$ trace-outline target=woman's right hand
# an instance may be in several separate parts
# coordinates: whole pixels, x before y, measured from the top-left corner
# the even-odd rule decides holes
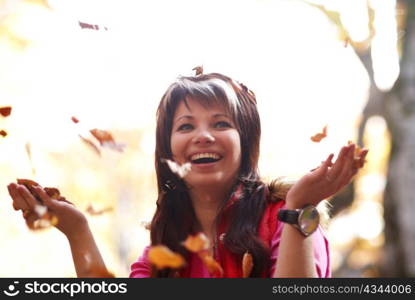
[[[68,238],[75,237],[77,233],[82,232],[88,224],[85,215],[81,212],[70,202],[62,198],[59,200],[52,199],[41,186],[37,186],[33,189],[44,203],[40,203],[24,185],[14,183],[8,184],[8,190],[10,195],[13,200],[13,206],[15,210],[22,210],[22,212],[27,224],[30,228],[39,217],[35,209],[36,205],[43,205],[47,207],[49,213],[57,217],[58,221],[55,227],[65,234]]]

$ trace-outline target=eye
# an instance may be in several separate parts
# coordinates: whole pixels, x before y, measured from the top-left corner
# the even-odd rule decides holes
[[[193,129],[193,125],[187,123],[180,125],[177,129],[177,131],[184,131]]]
[[[230,128],[233,126],[228,122],[224,121],[220,121],[216,123],[215,124],[215,128]]]

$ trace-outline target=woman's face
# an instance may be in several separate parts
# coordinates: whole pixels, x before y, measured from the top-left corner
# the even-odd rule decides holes
[[[188,108],[182,100],[176,110],[174,116],[171,137],[171,146],[173,158],[177,163],[182,164],[187,162],[191,162],[191,169],[184,179],[187,184],[191,187],[208,187],[206,186],[219,187],[221,186],[228,187],[233,184],[238,174],[241,162],[241,157],[240,136],[231,117],[222,106],[216,105],[205,107],[192,99],[188,99]]]

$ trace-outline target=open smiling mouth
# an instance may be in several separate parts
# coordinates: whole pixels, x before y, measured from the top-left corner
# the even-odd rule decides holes
[[[190,160],[192,164],[203,164],[214,163],[222,159],[222,157],[221,156],[217,154],[207,153],[201,153],[203,154],[198,154],[192,155],[191,159]]]

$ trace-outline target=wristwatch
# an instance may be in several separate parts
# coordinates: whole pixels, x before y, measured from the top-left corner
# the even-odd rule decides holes
[[[284,209],[280,209],[278,213],[278,220],[292,225],[300,231],[304,236],[308,236],[315,232],[318,227],[320,218],[319,212],[317,210],[315,206],[311,205],[307,205],[301,209],[290,210]]]

